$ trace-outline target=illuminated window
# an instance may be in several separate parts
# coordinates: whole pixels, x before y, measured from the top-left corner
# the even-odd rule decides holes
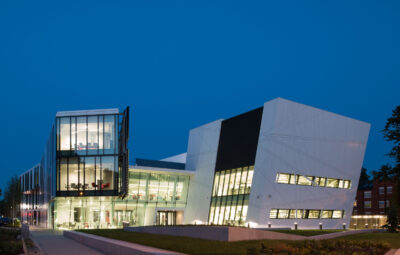
[[[364,208],[371,208],[371,201],[364,201]]]
[[[300,175],[284,173],[277,173],[276,178],[276,183],[285,184],[299,185],[308,186],[314,186],[334,188],[349,189],[351,188],[351,181],[342,179],[330,178],[323,177],[309,176]]]
[[[289,183],[292,184],[297,184],[297,175],[293,174],[290,175],[290,179]]]
[[[364,191],[364,198],[371,198],[371,191]]]
[[[343,214],[344,211],[340,210],[334,210],[333,213],[332,218],[334,219],[338,219],[343,218],[344,215]]]
[[[277,218],[277,211],[279,210],[275,209],[271,209],[270,212],[270,216],[268,217],[274,219]]]
[[[333,211],[331,210],[322,210],[321,214],[321,218],[324,219],[331,219],[333,214]]]
[[[339,180],[337,179],[332,178],[328,178],[327,181],[327,185],[325,186],[333,188],[338,188],[339,182]]]
[[[278,173],[276,181],[278,183],[288,184],[289,182],[290,175],[288,174]]]
[[[318,219],[319,217],[320,210],[309,210],[308,218],[311,219]]]
[[[385,201],[379,201],[379,208],[385,208]]]
[[[278,218],[281,219],[287,219],[289,215],[289,210],[287,209],[279,209],[278,212]]]
[[[340,219],[344,217],[344,211],[342,210],[330,210],[308,209],[271,209],[270,212],[269,218],[272,219]]]
[[[308,177],[300,175],[298,181],[298,185],[300,185],[311,186],[312,184],[312,183],[311,179],[307,176]]]

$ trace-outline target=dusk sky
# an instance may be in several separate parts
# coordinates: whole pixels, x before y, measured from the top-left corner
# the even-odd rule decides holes
[[[0,59],[1,169],[0,188],[4,188],[10,176],[21,173],[40,161],[44,147],[57,111],[70,110],[131,107],[130,158],[160,159],[186,151],[189,130],[203,124],[222,118],[228,118],[263,105],[267,101],[277,97],[284,98],[371,123],[371,130],[363,166],[371,171],[390,161],[385,155],[392,145],[385,141],[380,131],[394,108],[400,104],[400,0],[366,1],[133,1],[0,1]]]

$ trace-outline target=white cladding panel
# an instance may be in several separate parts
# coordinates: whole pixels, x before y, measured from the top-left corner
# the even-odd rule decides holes
[[[260,226],[265,226],[269,223],[274,227],[293,227],[296,221],[299,228],[318,228],[321,222],[324,228],[341,228],[343,223],[349,224],[361,169],[370,128],[370,124],[304,105],[278,98],[264,104],[263,114],[256,157],[254,174],[249,203],[247,222],[257,222]],[[284,184],[275,183],[277,172],[286,173],[291,173],[352,180],[352,189],[342,189]],[[339,220],[283,219],[285,220],[269,219],[269,213],[271,208],[282,209],[324,209],[345,210],[345,217]]]
[[[208,218],[215,167],[219,140],[221,125],[222,120],[218,120],[191,130],[189,136],[186,165],[186,169],[195,171],[195,176],[191,177],[189,188],[189,192],[187,201],[187,205],[184,216],[184,224],[192,224],[196,220],[207,222]]]

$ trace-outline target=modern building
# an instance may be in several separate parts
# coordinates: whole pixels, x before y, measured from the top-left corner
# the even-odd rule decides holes
[[[21,207],[23,220],[53,228],[115,228],[124,226],[194,224],[238,225],[254,227],[342,228],[349,225],[370,127],[367,123],[283,99],[279,98],[266,102],[262,107],[225,120],[221,119],[190,130],[187,152],[164,160],[154,160],[136,159],[136,165],[128,166],[127,140],[129,133],[129,108],[122,113],[115,109],[63,112],[58,112],[41,163],[21,175],[24,198]],[[40,197],[35,201],[34,194]]]

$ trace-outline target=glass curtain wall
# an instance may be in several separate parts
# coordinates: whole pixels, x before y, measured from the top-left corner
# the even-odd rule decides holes
[[[162,205],[163,206],[181,204],[185,204],[186,202],[189,183],[189,176],[180,175],[165,173],[134,172],[130,170],[129,177],[129,195],[128,200],[132,200],[140,202],[154,203],[158,206]]]
[[[117,146],[118,130],[118,115],[115,114],[111,115],[98,115],[61,117],[57,118],[57,192],[58,196],[73,195],[115,195],[117,187],[118,171],[118,150]]]
[[[244,167],[216,172],[214,178],[214,184],[212,194],[211,204],[209,216],[209,224],[226,225],[244,225],[247,215],[248,203],[254,171],[254,166],[248,166]]]
[[[57,118],[57,150],[61,152],[61,155],[90,155],[117,154],[118,152],[117,144],[118,122],[118,115],[101,115],[99,116],[81,116],[61,117]]]
[[[114,190],[114,175],[116,175],[117,167],[117,156],[97,156],[95,157],[74,157],[62,158],[58,160],[59,178],[59,191],[69,191],[102,190]]]

